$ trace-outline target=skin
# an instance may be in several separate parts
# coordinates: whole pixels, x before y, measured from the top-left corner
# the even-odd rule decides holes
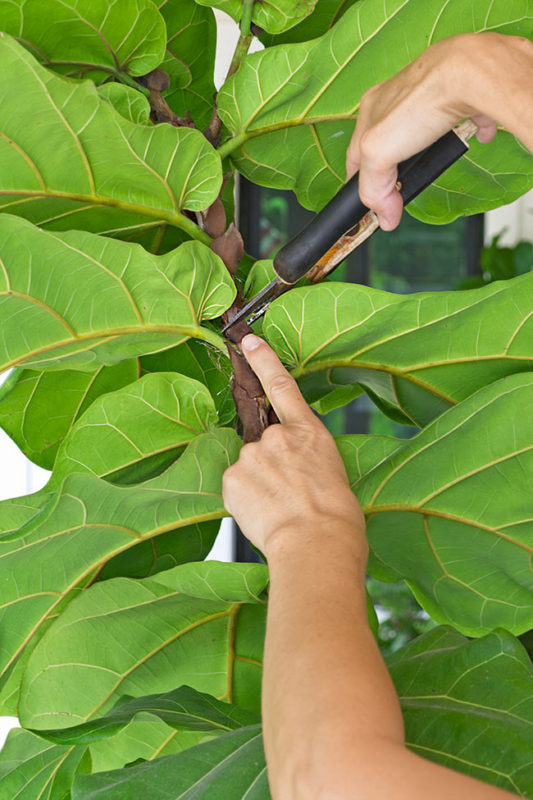
[[[240,345],[282,423],[266,429],[260,442],[244,445],[238,461],[223,476],[224,503],[248,538],[267,556],[271,578],[263,679],[263,717],[265,749],[272,800],[384,800],[394,796],[395,800],[497,800],[516,796],[418,757],[406,749],[399,701],[366,619],[365,569],[368,552],[363,514],[350,486],[333,438],[307,405],[294,381],[266,342],[251,334]],[[533,152],[533,83],[523,77],[533,74],[533,44],[524,39],[493,34],[453,36],[430,47],[410,67],[364,94],[357,124],[347,155],[348,177],[359,168],[362,201],[377,212],[383,229],[394,229],[402,215],[401,199],[395,188],[397,163],[427,146],[467,115],[479,122],[481,142],[494,138],[497,122],[516,134]]]
[[[499,124],[518,137],[529,150],[533,151],[533,105],[532,101],[533,43],[524,38],[493,33],[479,34],[462,34],[439,41],[423,52],[421,56],[392,78],[369,89],[362,97],[356,125],[347,153],[346,165],[348,178],[360,170],[359,188],[362,201],[376,212],[383,230],[393,230],[399,223],[402,211],[402,199],[396,188],[397,164],[433,142],[468,116],[479,126],[478,139],[482,142],[492,141]]]

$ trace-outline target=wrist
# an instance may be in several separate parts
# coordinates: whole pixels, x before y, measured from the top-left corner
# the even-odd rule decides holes
[[[368,545],[366,537],[364,519],[361,513],[361,518],[351,519],[336,516],[319,517],[315,516],[307,520],[303,519],[284,525],[272,533],[265,544],[265,554],[270,568],[275,569],[279,563],[285,565],[295,562],[312,561],[324,562],[324,560],[341,559],[356,565],[364,575],[368,556]]]

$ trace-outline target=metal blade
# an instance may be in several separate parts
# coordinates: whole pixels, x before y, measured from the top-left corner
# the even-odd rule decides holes
[[[223,334],[232,326],[241,320],[253,315],[251,321],[255,321],[262,316],[271,302],[286,290],[292,288],[289,284],[286,284],[279,279],[275,278],[239,311],[224,327],[221,332]]]

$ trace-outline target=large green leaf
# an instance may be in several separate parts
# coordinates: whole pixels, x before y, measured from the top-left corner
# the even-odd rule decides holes
[[[223,349],[222,340],[212,331],[201,327],[201,321],[218,316],[230,305],[235,294],[235,287],[222,261],[205,246],[197,242],[187,242],[166,255],[152,256],[139,246],[76,231],[56,235],[40,230],[22,219],[8,215],[0,215],[0,312],[2,320],[0,335],[0,370],[24,363],[31,368],[58,368],[93,369],[99,363],[108,364],[132,356],[165,349],[193,336],[210,340]]]
[[[102,396],[93,403],[74,426],[58,453],[51,480],[51,486],[58,486],[65,477],[73,472],[88,472],[116,484],[127,485],[146,480],[160,473],[175,460],[190,442],[216,424],[217,416],[213,401],[207,388],[196,380],[174,373],[165,372],[147,375],[127,386]]]
[[[9,734],[5,744],[0,753],[0,797],[4,800],[63,800],[70,796],[69,791],[76,773],[85,772],[90,768],[85,747],[74,747],[54,745],[24,730],[14,729]]]
[[[262,564],[227,564],[210,561],[182,565],[151,578],[138,581],[119,578],[95,585],[76,598],[42,638],[29,659],[22,686],[19,714],[23,726],[41,730],[53,727],[72,727],[100,715],[114,704],[121,695],[140,696],[171,691],[176,685],[184,684],[255,711],[260,709],[261,666],[266,606],[262,597],[268,581],[268,569]]]
[[[106,0],[10,0],[0,4],[0,29],[16,38],[44,64],[64,73],[79,77],[86,76],[96,80],[125,72],[134,75],[143,75],[156,68],[163,58],[166,38],[165,23],[151,0],[120,0],[111,4]]]
[[[89,750],[93,767],[92,772],[98,772],[119,769],[141,760],[151,760],[182,751],[199,743],[214,738],[215,734],[208,732],[195,732],[174,729],[153,715],[140,713],[124,728],[110,739],[105,739],[94,742],[89,746]]]
[[[397,295],[366,287],[336,283],[292,290],[271,305],[264,320],[263,333],[292,370],[309,402],[316,402],[339,386],[359,386],[365,389],[384,411],[400,422],[422,426],[479,388],[505,375],[532,369],[533,305],[533,273],[471,291]]]
[[[509,376],[482,389],[440,417],[411,440],[395,441],[382,436],[374,453],[372,436],[340,438],[339,445],[355,492],[368,519],[367,533],[371,551],[368,568],[375,577],[393,581],[405,578],[421,604],[437,622],[448,622],[467,635],[479,636],[499,626],[519,634],[533,627],[533,576],[531,570],[533,527],[530,503],[533,468],[533,419],[525,411],[533,401],[533,372],[522,375]]]
[[[518,641],[504,631],[494,632],[477,641],[469,641],[452,629],[438,628],[420,637],[392,657],[389,662],[390,672],[400,697],[406,730],[406,742],[411,749],[425,757],[524,797],[531,797],[533,792],[533,667],[527,654]]]
[[[164,95],[166,100],[174,111],[183,118],[188,110],[198,129],[202,130],[209,122],[214,106],[214,66],[216,46],[216,22],[212,10],[199,5],[193,0],[159,0],[158,5],[167,27],[167,41],[165,57],[160,65],[170,76],[170,88]]]
[[[11,37],[0,33],[0,62],[2,66],[2,103],[0,107],[0,196],[2,209],[25,217],[38,224],[56,229],[85,228],[98,232],[121,231],[166,222],[184,229],[198,238],[203,236],[194,223],[182,213],[183,209],[200,210],[209,206],[217,196],[221,185],[221,159],[200,132],[187,128],[176,128],[170,125],[139,125],[128,121],[87,81],[80,84],[63,79],[43,67]],[[31,102],[21,102],[21,98],[31,98]]]
[[[7,535],[16,531],[24,525],[34,516],[41,511],[45,505],[51,498],[50,493],[45,490],[36,492],[32,494],[4,500],[0,502],[0,536]]]
[[[220,521],[216,519],[211,521],[204,521],[182,528],[178,531],[170,530],[150,540],[141,542],[128,550],[119,553],[108,560],[99,570],[96,577],[98,581],[118,577],[144,578],[174,567],[185,562],[198,561],[206,558],[212,548],[220,528]]]
[[[128,485],[157,476],[180,456],[187,444],[217,423],[215,406],[207,388],[196,380],[174,373],[151,373],[132,384],[98,398],[74,425],[58,452],[51,478],[42,490],[26,497],[0,502],[0,532],[5,534],[22,526],[49,503],[53,501],[54,493],[66,476],[74,472],[87,472],[117,484]],[[178,536],[172,531],[161,534],[156,541],[145,541],[115,556],[98,571],[98,579],[105,579],[118,575],[144,577],[183,562],[205,558],[211,548],[219,526],[216,521],[193,525]],[[86,377],[85,373],[69,372],[70,376],[79,374]]]
[[[292,27],[312,12],[317,0],[278,0],[274,3],[260,0],[257,2],[253,2],[252,17],[253,22],[270,33],[278,33]],[[239,22],[243,13],[244,0],[196,0],[199,4],[220,9]]]
[[[236,414],[235,406],[231,393],[231,382],[232,368],[229,359],[223,351],[213,348],[208,344],[199,340],[190,339],[176,347],[155,354],[144,356],[140,359],[141,367],[141,374],[148,372],[173,371],[190,377],[207,385],[217,409],[219,425],[229,425],[234,421]]]
[[[0,389],[0,425],[10,436],[29,459],[43,468],[51,470],[60,444],[67,435],[73,424],[95,399],[104,393],[117,389],[130,383],[138,377],[139,365],[136,359],[128,359],[110,367],[101,366],[94,372],[89,373],[70,370],[52,373],[21,369],[14,370]]]
[[[0,607],[0,674],[7,673],[26,646],[75,587],[81,585],[114,556],[168,531],[175,531],[174,536],[186,535],[189,548],[193,532],[189,526],[206,521],[219,519],[226,514],[221,497],[221,481],[224,470],[236,459],[240,446],[240,439],[230,429],[220,429],[196,438],[181,457],[161,475],[145,483],[129,487],[118,487],[89,474],[76,473],[67,477],[55,499],[18,532],[0,537],[0,569],[3,575],[2,596]]]
[[[0,388],[0,425],[30,460],[42,467],[51,470],[60,444],[66,438],[74,423],[100,395],[113,391],[134,381],[141,374],[170,371],[189,376],[207,386],[217,409],[219,425],[227,425],[234,420],[236,412],[231,393],[231,366],[226,355],[200,341],[189,339],[177,347],[137,359],[128,359],[109,367],[100,366],[93,373],[70,370],[49,372],[21,369],[15,369]],[[0,530],[5,530],[2,519],[0,511]]]
[[[389,660],[390,671],[400,696],[405,723],[407,746],[423,756],[528,798],[533,790],[533,767],[531,761],[533,718],[532,666],[524,650],[516,640],[506,632],[493,633],[476,642],[469,641],[451,629],[439,628],[417,639]],[[253,758],[258,782],[249,789],[239,781],[243,755],[251,761],[250,754],[239,752],[248,739],[244,728],[237,734],[224,734],[212,742],[198,746],[175,757],[117,772],[81,777],[76,781],[74,797],[83,800],[115,799],[136,796],[147,789],[150,780],[150,796],[158,800],[168,797],[172,779],[182,778],[183,797],[196,797],[182,776],[194,776],[207,796],[219,796],[268,800],[268,789],[261,776],[262,753]],[[192,772],[201,758],[204,763],[205,774]],[[216,783],[217,772],[222,768],[224,783]]]
[[[222,798],[232,800],[270,800],[260,725],[254,725],[224,734],[212,740],[180,753],[118,771],[104,772],[89,776],[81,776],[76,780],[73,790],[73,800],[124,800],[145,795],[152,800],[166,800],[170,797],[191,800],[195,798]]]
[[[104,716],[74,727],[39,731],[39,735],[56,744],[88,744],[114,735],[139,714],[148,714],[156,716],[173,728],[194,731],[205,731],[217,734],[260,722],[258,715],[234,705],[219,701],[210,695],[199,692],[186,685],[170,692],[146,696],[120,703]]]
[[[363,92],[371,86],[390,77],[414,59],[431,43],[453,34],[488,30],[533,38],[533,17],[528,0],[496,0],[487,7],[487,0],[472,0],[465,15],[463,0],[390,0],[385,3],[362,0],[348,10],[330,32],[310,42],[285,45],[248,56],[236,73],[219,91],[220,115],[233,136],[223,146],[221,154],[230,154],[240,172],[255,183],[295,190],[302,205],[317,210],[340,188],[345,176],[345,155]],[[509,134],[501,131],[490,145],[481,145],[474,140],[470,151],[410,207],[418,215],[436,222],[448,222],[459,215],[484,211],[510,202],[533,186],[533,156]]]
[[[0,708],[0,713],[17,716],[21,681],[30,655],[39,640],[54,621],[72,600],[90,584],[93,576],[89,575],[77,583],[76,587],[63,598],[56,606],[54,610],[40,626],[14,665],[7,673],[7,680],[1,679]]]
[[[109,102],[123,117],[137,124],[149,124],[150,116],[150,105],[148,99],[141,93],[132,87],[127,85],[114,82],[110,82],[97,87],[98,95]]]
[[[279,34],[271,34],[264,32],[259,35],[261,42],[267,47],[283,44],[298,42],[306,42],[324,34],[330,29],[353,4],[360,0],[317,0],[314,11],[295,26]]]

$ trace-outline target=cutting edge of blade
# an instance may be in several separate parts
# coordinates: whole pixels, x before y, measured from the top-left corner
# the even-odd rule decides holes
[[[278,290],[282,284],[278,278],[275,278],[242,308],[235,315],[222,329],[221,333],[223,334],[236,323],[255,312],[254,316],[259,315],[263,312],[262,303],[265,311],[270,302],[277,296]]]

